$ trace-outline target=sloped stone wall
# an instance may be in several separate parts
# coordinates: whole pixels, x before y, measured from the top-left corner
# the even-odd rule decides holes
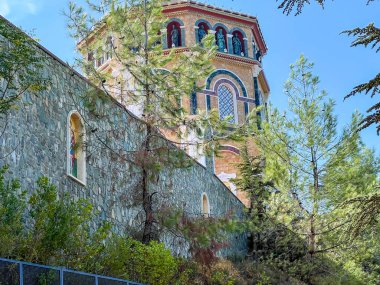
[[[106,219],[114,224],[114,231],[127,232],[141,223],[140,219],[142,210],[133,198],[141,182],[141,170],[135,163],[132,155],[142,143],[146,127],[144,123],[130,114],[120,105],[104,94],[88,95],[90,84],[83,78],[41,47],[39,51],[47,54],[48,58],[44,71],[53,79],[49,90],[36,96],[24,94],[18,110],[13,110],[6,119],[0,120],[0,126],[4,133],[0,138],[0,165],[10,164],[9,177],[20,178],[24,190],[36,188],[35,181],[41,176],[47,176],[58,188],[61,193],[69,193],[74,199],[83,198],[89,199],[99,212],[96,223]],[[203,192],[208,194],[212,216],[222,216],[228,213],[241,218],[244,214],[244,206],[219,180],[202,166],[194,162],[190,167],[172,170],[166,169],[162,170],[159,180],[152,186],[157,192],[164,193],[169,203],[178,207],[195,216],[201,214],[201,197]],[[68,114],[76,109],[83,118],[86,131],[86,150],[87,182],[85,186],[67,175],[67,124]],[[244,235],[231,237],[231,243],[225,254],[233,255],[244,254],[246,249],[246,239]],[[165,240],[175,253],[184,254],[184,247]]]

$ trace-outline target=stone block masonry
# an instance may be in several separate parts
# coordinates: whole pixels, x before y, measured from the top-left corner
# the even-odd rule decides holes
[[[141,225],[141,207],[134,198],[141,182],[141,170],[132,157],[136,151],[141,147],[146,129],[145,123],[128,113],[125,108],[103,93],[89,95],[90,83],[41,46],[38,51],[46,54],[48,58],[43,69],[53,80],[49,90],[36,96],[25,94],[19,104],[19,109],[11,112],[7,118],[1,119],[0,126],[4,133],[0,138],[1,165],[9,164],[10,170],[8,174],[10,178],[19,178],[23,189],[34,189],[36,180],[41,176],[47,176],[54,185],[63,193],[68,193],[73,199],[84,198],[89,199],[99,213],[95,222],[94,227],[104,219],[113,223],[115,232],[130,233]],[[239,219],[244,216],[244,206],[217,177],[195,162],[190,167],[177,169],[163,169],[159,176],[159,180],[150,187],[163,195],[157,195],[157,199],[167,199],[158,202],[178,207],[195,216],[199,216],[201,212],[203,192],[208,195],[211,216],[222,216],[230,212]],[[68,135],[68,114],[74,110],[78,111],[83,118],[85,130],[86,168],[86,181],[85,185],[67,175]],[[232,236],[226,255],[241,255],[247,251],[245,235]],[[162,239],[176,253],[186,255],[185,246],[174,242],[169,236]]]

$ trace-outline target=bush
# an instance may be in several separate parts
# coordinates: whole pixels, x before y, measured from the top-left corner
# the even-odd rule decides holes
[[[37,189],[27,198],[26,191],[21,191],[19,180],[6,181],[5,176],[8,167],[2,167],[0,171],[0,256],[15,259],[57,266],[62,266],[72,269],[133,280],[152,285],[181,284],[186,284],[191,270],[185,267],[183,261],[172,256],[170,250],[165,248],[163,244],[154,241],[147,245],[133,239],[112,233],[110,229],[110,224],[105,224],[97,229],[89,228],[95,216],[92,205],[86,200],[82,199],[75,201],[67,195],[59,196],[56,188],[45,176],[37,180]]]
[[[170,250],[165,248],[163,244],[153,241],[146,245],[131,238],[125,238],[118,236],[114,236],[106,245],[104,252],[102,261],[103,267],[102,274],[106,274],[122,278],[139,281],[140,282],[153,285],[160,285],[173,284],[177,278],[183,278],[186,276],[181,276],[177,274],[180,270],[181,261],[178,259],[172,256]]]
[[[0,169],[0,256],[5,257],[13,257],[19,246],[19,242],[23,236],[23,216],[26,207],[25,198],[25,192],[21,192],[20,188],[20,184],[18,180],[5,181],[4,176],[8,168],[6,165]]]

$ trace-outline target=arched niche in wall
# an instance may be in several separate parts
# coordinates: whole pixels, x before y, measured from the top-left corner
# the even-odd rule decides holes
[[[201,215],[206,218],[210,217],[210,208],[209,199],[206,193],[203,193],[201,199]]]
[[[218,23],[219,24],[215,24],[213,29],[215,32],[215,38],[217,47],[219,52],[228,52],[231,48],[231,43],[227,35],[228,35],[228,30],[226,26],[222,24]]]
[[[86,184],[86,166],[85,137],[85,129],[84,122],[81,116],[78,111],[71,111],[68,116],[67,121],[67,174],[72,178],[84,185]]]
[[[212,30],[212,26],[211,25],[208,21],[201,19],[195,23],[195,33],[196,43],[200,43],[203,38],[209,33],[209,30]]]
[[[248,41],[245,32],[239,28],[235,28],[231,30],[230,33],[232,36],[232,49],[231,53],[241,56],[248,56]],[[240,51],[239,49],[240,47]]]
[[[167,48],[184,47],[185,45],[185,34],[184,25],[182,21],[180,19],[174,18],[175,19],[170,19],[167,23],[166,27],[167,39]]]

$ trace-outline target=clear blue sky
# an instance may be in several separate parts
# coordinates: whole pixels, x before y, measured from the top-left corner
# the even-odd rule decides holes
[[[316,3],[306,7],[302,15],[296,17],[283,15],[277,8],[276,0],[202,0],[214,5],[253,15],[258,17],[269,51],[263,62],[265,71],[271,88],[271,102],[282,109],[286,104],[286,99],[282,92],[284,81],[288,78],[289,67],[302,53],[315,63],[315,73],[320,76],[321,85],[336,102],[336,109],[342,126],[350,120],[352,112],[358,110],[363,113],[379,99],[361,95],[343,102],[343,97],[356,85],[372,79],[380,70],[380,54],[376,54],[373,50],[362,48],[350,48],[351,39],[344,35],[340,35],[341,31],[359,26],[364,26],[371,22],[380,25],[380,1],[375,1],[372,5],[366,6],[366,0],[342,0],[328,1],[323,11]],[[34,31],[35,36],[40,39],[41,44],[65,61],[72,63],[75,55],[75,43],[69,36],[66,26],[66,20],[62,13],[67,7],[69,3],[65,0],[0,0],[0,14],[27,31]],[[373,127],[361,132],[367,146],[375,148],[380,155],[380,138],[376,134],[375,128]]]

